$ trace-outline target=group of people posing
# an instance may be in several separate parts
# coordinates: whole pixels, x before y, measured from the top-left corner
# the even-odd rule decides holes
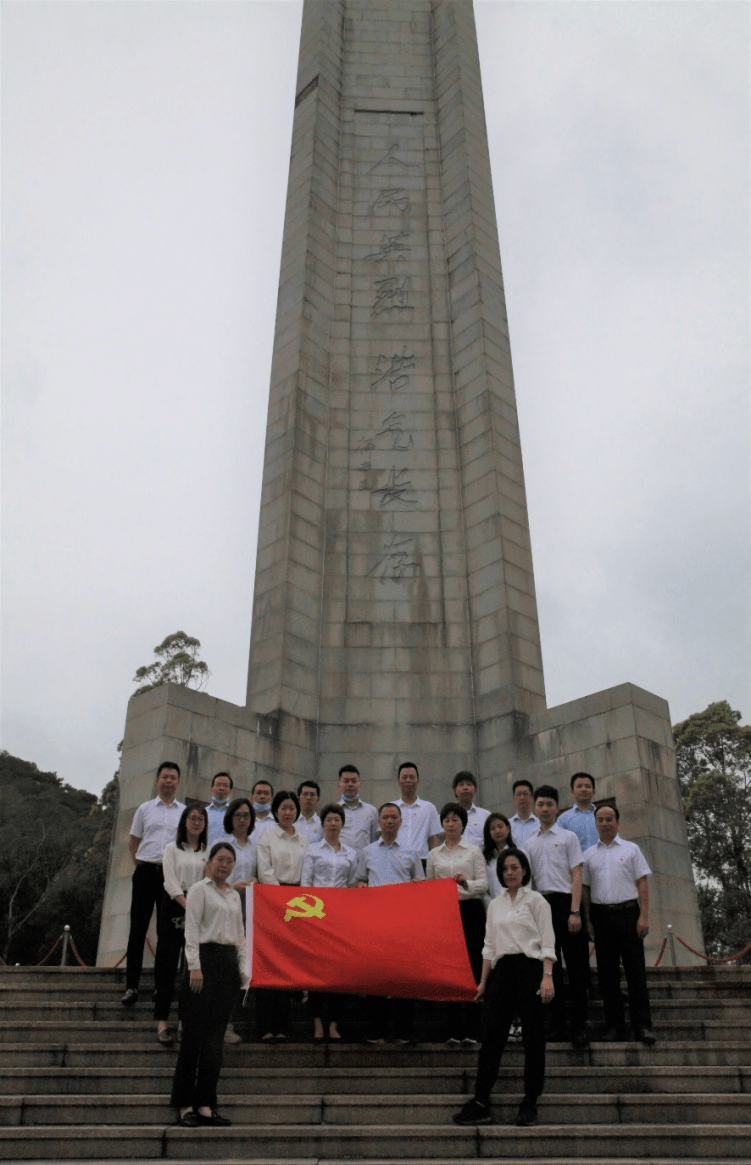
[[[440,809],[418,796],[419,771],[411,761],[398,766],[399,797],[376,808],[360,799],[360,774],[354,765],[344,765],[338,775],[339,800],[319,809],[320,789],[314,780],[275,793],[269,781],[257,780],[249,797],[233,797],[233,778],[223,771],[212,779],[210,804],[185,806],[177,800],[180,767],[165,761],[157,772],[156,797],[137,808],[131,831],[130,850],[134,863],[124,1006],[137,1001],[146,932],[155,906],[158,913],[154,1008],[158,1042],[168,1048],[175,1041],[167,1023],[182,945],[186,958],[179,1005],[182,1035],[171,1096],[183,1127],[230,1124],[217,1111],[216,1090],[225,1042],[239,1041],[230,1022],[245,975],[244,889],[254,882],[309,887],[381,886],[428,878],[451,878],[456,884],[465,941],[481,1007],[459,1002],[446,1005],[447,1043],[474,1046],[481,1040],[475,1095],[453,1119],[460,1124],[491,1123],[490,1096],[512,1025],[520,1020],[525,1056],[525,1095],[515,1123],[534,1124],[545,1077],[545,1040],[570,1040],[575,1049],[588,1049],[589,940],[594,939],[605,1017],[604,1041],[626,1038],[619,965],[625,966],[633,1035],[647,1046],[653,1044],[643,945],[648,929],[648,866],[638,846],[619,837],[619,810],[611,803],[594,806],[595,779],[586,772],[571,777],[574,806],[559,816],[557,789],[519,779],[513,785],[513,816],[476,806],[477,781],[470,771],[455,774],[452,799]],[[366,1043],[384,1042],[391,1022],[398,1043],[415,1043],[413,1000],[368,998]],[[257,1013],[261,1040],[286,1040],[290,992],[269,990],[258,992]],[[314,1040],[340,1040],[342,995],[310,991],[308,1001]],[[567,966],[570,1024],[567,1028],[562,958]]]

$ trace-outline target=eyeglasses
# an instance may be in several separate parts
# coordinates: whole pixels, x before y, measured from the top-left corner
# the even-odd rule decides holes
[[[190,815],[186,820],[192,823],[197,823],[204,824],[204,818],[199,815]]]
[[[236,820],[250,819],[250,812],[237,812],[233,814],[233,819]]]

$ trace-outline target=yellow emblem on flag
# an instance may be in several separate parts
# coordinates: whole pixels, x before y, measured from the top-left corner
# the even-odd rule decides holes
[[[287,922],[293,917],[304,918],[325,918],[325,914],[323,910],[323,903],[321,899],[309,894],[293,898],[285,904],[287,908],[284,915],[284,921]]]

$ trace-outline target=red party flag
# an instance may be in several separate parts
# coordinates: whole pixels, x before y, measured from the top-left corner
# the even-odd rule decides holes
[[[476,990],[463,935],[456,884],[451,878],[368,888],[313,888],[254,884],[247,889],[248,969],[251,987],[304,989],[437,1000],[473,1000]]]

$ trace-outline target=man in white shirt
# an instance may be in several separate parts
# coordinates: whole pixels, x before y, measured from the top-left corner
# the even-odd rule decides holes
[[[304,780],[298,786],[297,793],[300,804],[300,814],[294,826],[300,834],[305,837],[309,846],[323,839],[323,831],[321,821],[316,809],[320,796],[320,786],[313,780]]]
[[[158,768],[156,780],[156,798],[140,805],[136,811],[129,839],[129,851],[135,867],[133,875],[130,917],[130,930],[126,955],[126,990],[120,1001],[124,1006],[131,1006],[137,1001],[146,935],[155,906],[158,918],[164,891],[162,858],[166,845],[175,841],[178,824],[185,805],[175,799],[180,779],[180,768],[176,763],[164,761]]]
[[[565,959],[568,974],[571,1020],[571,1042],[575,1049],[583,1050],[589,1047],[586,1025],[589,978],[589,942],[581,921],[581,903],[583,858],[577,835],[556,825],[558,793],[554,786],[542,785],[534,792],[534,808],[541,825],[526,841],[523,847],[529,859],[536,888],[550,904],[556,943],[555,949],[556,961],[553,968],[555,994],[552,1006],[552,1027],[550,1040],[567,1040],[566,1027],[565,990],[561,965],[561,953]]]
[[[361,782],[359,771],[354,765],[348,764],[340,767],[337,786],[341,796],[339,802],[345,809],[346,822],[340,836],[340,841],[354,849],[360,855],[366,846],[376,839],[378,832],[378,815],[374,806],[361,800],[360,796]]]
[[[467,825],[463,834],[464,841],[482,848],[484,840],[483,835],[484,822],[489,817],[489,811],[473,803],[477,792],[477,782],[473,774],[468,771],[460,771],[455,776],[452,783],[452,787],[456,800],[463,808],[467,815]]]
[[[592,803],[595,792],[595,779],[588,772],[577,772],[571,777],[570,786],[575,803],[573,807],[560,814],[557,824],[576,833],[583,853],[598,842],[598,834],[595,822],[595,811]]]
[[[636,1039],[649,1047],[657,1041],[651,1030],[651,1015],[644,954],[644,939],[649,931],[649,896],[647,879],[651,871],[639,847],[619,836],[619,811],[615,806],[607,804],[597,808],[595,818],[599,841],[585,852],[583,877],[585,904],[593,929],[600,989],[604,1004],[606,1030],[601,1039],[607,1041],[625,1039],[623,1002],[620,986],[620,965],[622,960],[626,977],[631,1024]]]
[[[394,802],[401,810],[402,823],[400,833],[402,844],[418,853],[423,863],[424,868],[430,850],[441,843],[442,831],[438,813],[434,804],[418,797],[419,774],[416,765],[412,762],[403,762],[398,768],[398,781],[402,796]]]
[[[271,828],[276,824],[271,811],[271,807],[274,794],[273,787],[270,782],[264,779],[258,779],[253,786],[251,793],[251,800],[255,815],[255,822],[252,836],[256,848],[260,837],[267,828]]]
[[[208,830],[207,851],[217,842],[227,840],[227,836],[224,829],[224,819],[230,800],[230,794],[233,788],[233,780],[228,772],[220,772],[215,775],[210,785],[211,800],[207,808],[207,812],[209,824]]]
[[[518,847],[523,847],[527,838],[539,828],[539,819],[532,813],[533,799],[533,787],[530,781],[526,779],[519,779],[513,783],[512,790],[513,802],[517,812],[510,818],[510,822],[514,844]]]
[[[357,883],[362,886],[384,886],[425,879],[423,867],[418,852],[402,844],[398,838],[402,824],[401,811],[395,803],[386,803],[378,810],[378,825],[381,837],[363,849]],[[364,1042],[375,1045],[385,1042],[391,1013],[397,1043],[414,1045],[414,1000],[374,996],[369,998],[368,1017],[368,1033]]]

